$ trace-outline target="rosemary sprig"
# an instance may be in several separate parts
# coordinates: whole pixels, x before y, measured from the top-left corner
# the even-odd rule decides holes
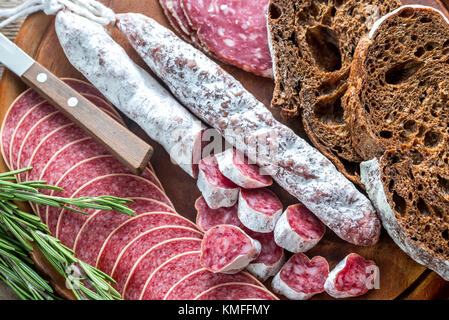
[[[134,215],[134,211],[125,205],[132,200],[109,196],[87,197],[72,199],[50,196],[40,193],[38,189],[57,190],[62,190],[54,186],[46,185],[45,181],[37,181],[17,182],[15,176],[32,168],[27,168],[11,172],[0,174],[0,278],[8,285],[23,299],[41,300],[46,299],[57,299],[50,285],[33,268],[33,263],[27,254],[34,250],[32,243],[36,246],[50,263],[65,280],[67,287],[71,289],[77,299],[93,299],[110,300],[121,299],[120,295],[112,286],[114,280],[106,274],[76,258],[73,251],[61,244],[59,240],[51,236],[47,226],[36,216],[22,211],[13,201],[30,201],[37,204],[63,208],[80,213],[86,214],[83,210],[89,209],[100,210],[113,210],[128,215]]]

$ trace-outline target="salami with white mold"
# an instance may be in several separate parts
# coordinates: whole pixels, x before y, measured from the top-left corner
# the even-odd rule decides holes
[[[213,209],[216,209],[224,207],[231,207],[235,205],[238,199],[239,191],[239,187],[227,178],[220,172],[216,158],[212,155],[201,160],[199,166],[199,173],[197,183],[197,185],[209,207]]]
[[[271,175],[278,184],[302,202],[341,238],[356,245],[371,246],[378,242],[381,226],[380,221],[370,201],[349,180],[344,177],[326,157],[298,136],[290,129],[276,120],[268,109],[251,94],[235,79],[204,54],[178,38],[174,33],[160,25],[154,20],[143,15],[130,13],[117,15],[119,28],[150,68],[170,89],[175,96],[192,112],[208,124],[218,130],[229,142],[246,155],[260,167]],[[245,150],[258,141],[264,141],[258,144],[254,154]]]
[[[198,228],[204,232],[206,232],[210,229],[216,226],[225,224],[228,225],[233,225],[239,227],[243,226],[240,221],[238,217],[238,206],[236,203],[234,206],[226,208],[225,207],[217,209],[211,209],[207,204],[203,197],[201,197],[196,200],[195,205],[197,211],[196,224]]]
[[[321,240],[325,233],[326,229],[323,223],[311,212],[303,204],[296,204],[287,208],[277,223],[274,233],[274,237],[277,244],[287,250],[294,253],[305,252],[313,248]]]
[[[324,285],[329,274],[329,266],[327,260],[319,256],[309,259],[304,253],[297,253],[291,257],[287,263],[283,266],[281,270],[274,278],[272,282],[272,287],[275,292],[283,295],[292,300],[307,300],[317,294],[324,292]]]
[[[379,270],[374,261],[367,260],[355,253],[351,253],[342,260],[330,273],[325,283],[324,288],[329,295],[335,298],[347,298],[360,296],[365,294],[370,290],[374,288],[379,275]]]
[[[237,227],[229,225],[221,225],[211,229],[205,233],[202,243],[201,250],[201,262],[202,266],[215,273],[219,273],[234,274],[246,268],[250,262],[254,260],[259,256],[261,249],[261,244],[247,235],[244,231]]]
[[[259,168],[255,165],[249,164],[247,158],[239,152],[234,149],[227,149],[226,151],[216,156],[219,168],[223,175],[242,188],[253,189],[267,187],[272,185],[272,178],[267,175],[262,175]]]
[[[265,188],[260,189],[241,189],[239,194],[238,215],[240,220],[244,226],[253,231],[264,233],[269,233],[273,231],[280,216],[281,216],[283,208],[282,204],[278,197],[271,191]]]

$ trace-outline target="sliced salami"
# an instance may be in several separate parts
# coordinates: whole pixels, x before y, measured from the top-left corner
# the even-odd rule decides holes
[[[212,52],[222,60],[238,67],[246,71],[265,77],[273,78],[272,61],[268,43],[268,36],[266,16],[269,1],[265,0],[241,1],[215,0],[206,0],[202,1],[192,0],[182,0],[183,9],[190,23],[196,31],[201,42]]]
[[[213,273],[204,268],[194,271],[177,282],[167,293],[164,298],[164,300],[192,300],[205,291],[213,287],[223,283],[242,282],[251,284],[263,287],[263,285],[256,279],[247,273],[246,272],[242,272],[232,275]]]
[[[164,242],[149,250],[143,255],[140,258],[136,263],[130,273],[123,292],[123,298],[126,300],[136,300],[141,296],[146,282],[156,268],[171,258],[183,252],[195,251],[199,251],[201,244],[199,239],[195,238],[179,238]]]
[[[148,261],[147,252],[151,250],[154,246],[166,240],[178,238],[193,238],[198,239],[197,248],[196,250],[200,250],[200,241],[202,237],[202,233],[197,230],[185,227],[177,226],[165,226],[149,230],[143,233],[129,243],[121,252],[117,260],[111,273],[111,275],[116,281],[116,288],[120,293],[124,289],[127,282],[129,281],[133,282],[137,276],[138,278],[144,282],[140,284],[143,286],[146,279],[141,279],[143,270],[140,264],[143,259]],[[135,292],[130,295],[135,295]]]
[[[335,298],[345,298],[361,296],[365,294],[370,290],[374,288],[379,275],[379,270],[374,261],[366,260],[362,257],[354,253],[351,253],[336,266],[330,273],[325,283],[324,288],[328,294]]]
[[[226,151],[216,156],[221,173],[230,180],[242,188],[251,189],[261,188],[271,186],[273,181],[271,177],[260,173],[260,169],[255,165],[249,163],[247,158],[239,152],[234,149],[227,149]]]
[[[159,0],[161,6],[170,24],[180,37],[185,41],[190,42],[192,41],[190,35],[185,30],[185,28],[180,22],[174,15],[174,3],[178,1],[172,0]]]
[[[164,212],[166,213],[154,213],[142,214],[128,220],[118,227],[108,236],[101,249],[97,260],[96,267],[108,274],[112,274],[111,273],[116,261],[124,247],[134,239],[146,231],[161,226],[181,226],[195,228],[195,224],[179,215]]]
[[[194,300],[279,300],[275,295],[266,289],[256,285],[245,283],[241,283],[236,282],[232,283],[221,284],[216,286],[209,289],[197,296]]]
[[[302,204],[297,204],[287,208],[277,223],[274,234],[276,243],[280,246],[289,251],[294,253],[305,252],[312,248],[321,240],[325,233],[326,229],[324,224],[311,212]]]
[[[173,257],[162,264],[155,270],[147,280],[139,300],[162,300],[169,290],[173,286],[180,280],[192,272],[192,270],[197,270],[201,268],[200,261],[200,257],[201,251],[195,252],[186,252]]]
[[[100,251],[103,244],[111,233],[119,226],[131,218],[121,213],[106,211],[98,211],[89,217],[80,230],[76,238],[74,246],[74,250],[80,260],[92,265],[95,265]],[[152,199],[144,198],[129,198],[134,201],[128,204],[128,207],[135,211],[136,216],[144,213],[157,212],[164,212],[175,213],[174,209],[163,203]]]
[[[106,195],[126,198],[131,197],[141,197],[154,199],[162,202],[168,205],[172,206],[171,202],[162,190],[145,178],[129,174],[110,174],[104,176],[98,177],[93,180],[91,180],[70,196],[72,197],[97,196]],[[56,235],[59,240],[69,248],[73,248],[76,237],[80,229],[89,216],[64,209],[60,213],[56,230]],[[91,210],[89,213],[93,213]]]
[[[238,217],[238,206],[236,203],[234,206],[226,208],[212,209],[208,206],[204,198],[200,196],[195,203],[195,207],[197,211],[196,224],[198,228],[204,232],[206,232],[210,229],[216,226],[225,224],[228,225],[233,225],[239,227],[243,226],[240,221]]]
[[[261,189],[241,189],[239,197],[238,214],[240,221],[249,229],[256,232],[269,233],[273,231],[279,218],[282,214],[283,207],[281,202],[277,196],[270,190],[263,188]]]
[[[237,227],[229,225],[221,225],[211,229],[205,233],[202,243],[201,252],[201,262],[202,266],[215,273],[219,273],[234,274],[244,269],[248,264],[259,256],[261,249],[261,244],[247,235],[244,231]]]
[[[315,257],[310,260],[304,253],[297,253],[285,264],[281,270],[275,277],[272,282],[272,287],[275,292],[283,295],[292,300],[306,300],[317,294],[324,292],[324,285],[329,274],[329,266],[326,260],[322,257]]]
[[[223,207],[232,207],[238,201],[239,187],[227,178],[220,172],[216,158],[214,156],[210,156],[201,160],[199,166],[199,172],[197,185],[209,207],[213,209],[217,209]]]

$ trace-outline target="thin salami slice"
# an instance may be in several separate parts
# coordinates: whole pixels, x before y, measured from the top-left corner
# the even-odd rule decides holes
[[[240,221],[238,217],[238,208],[237,204],[231,207],[227,208],[211,209],[207,204],[203,197],[201,197],[196,200],[195,205],[197,212],[196,224],[199,229],[205,232],[214,227],[225,224],[228,225],[233,225],[239,227],[243,226]]]
[[[229,225],[221,225],[211,229],[205,233],[202,243],[201,252],[201,265],[214,273],[221,273],[234,274],[244,269],[248,264],[259,256],[261,249],[261,244],[247,235],[244,231],[237,227]]]
[[[379,275],[379,270],[374,261],[366,260],[362,257],[354,253],[351,253],[334,268],[330,273],[325,283],[324,288],[328,294],[335,298],[345,298],[361,296],[365,294],[370,290],[374,288]]]
[[[267,175],[262,175],[259,168],[255,165],[249,163],[247,158],[239,152],[234,149],[227,149],[226,151],[216,156],[219,168],[223,175],[242,188],[253,189],[261,188],[270,186],[273,182],[271,177]]]
[[[235,282],[231,283],[221,284],[211,288],[198,296],[193,300],[279,300],[275,295],[266,289],[252,284]]]
[[[238,215],[241,222],[249,229],[256,232],[269,233],[273,231],[279,218],[282,214],[283,207],[281,202],[277,196],[270,190],[263,188],[261,189],[241,189],[239,197]]]
[[[287,209],[281,217],[278,222],[275,229],[275,240],[278,245],[291,252],[295,253],[308,251],[312,248],[321,240],[325,233],[326,229],[324,224],[311,212],[302,204],[297,204],[287,208]]]
[[[315,257],[310,260],[304,253],[297,253],[285,264],[281,270],[275,277],[272,282],[272,287],[275,292],[283,295],[292,300],[306,300],[317,294],[324,292],[324,285],[329,273],[329,266],[326,260],[322,257]]]
[[[195,228],[195,225],[190,221],[177,214],[165,213],[147,213],[128,220],[118,227],[108,236],[101,249],[97,260],[96,267],[108,274],[112,274],[111,273],[116,261],[124,247],[134,239],[146,231],[161,226],[181,226]]]
[[[246,272],[242,272],[232,275],[213,273],[203,268],[204,269],[199,269],[191,273],[180,280],[168,291],[163,300],[192,300],[205,291],[213,287],[223,283],[242,282],[252,284],[263,287],[263,285],[256,279],[247,273]]]
[[[227,178],[220,172],[216,158],[214,156],[210,156],[201,160],[199,166],[199,172],[197,185],[209,207],[213,209],[217,209],[223,207],[232,207],[238,201],[239,187]]]
[[[89,217],[80,230],[76,238],[74,246],[74,250],[78,258],[83,261],[92,265],[95,265],[100,251],[103,244],[111,233],[119,226],[131,218],[121,213],[106,211],[98,211]],[[144,198],[129,198],[134,201],[127,206],[135,211],[136,216],[141,214],[153,212],[164,212],[175,213],[174,209],[163,203],[152,199]]]
[[[91,180],[70,196],[72,197],[97,196],[106,195],[126,198],[129,197],[142,197],[154,199],[162,202],[168,205],[172,206],[171,202],[162,190],[145,178],[129,174],[110,174]],[[80,229],[89,216],[69,211],[65,209],[60,212],[56,231],[56,235],[61,242],[70,248],[73,248],[74,242]],[[92,211],[88,213],[94,213]]]
[[[200,261],[200,251],[195,252],[186,252],[173,257],[162,264],[155,270],[147,280],[139,300],[162,300],[169,290],[173,286],[180,280],[192,272],[192,270],[197,270],[201,268]]]
[[[241,1],[217,0],[182,0],[183,9],[190,23],[196,31],[201,42],[212,52],[222,60],[238,67],[246,71],[262,76],[271,78],[273,77],[272,60],[269,48],[266,16],[269,1],[265,0]]]
[[[166,240],[178,238],[194,238],[199,240],[197,244],[197,250],[200,250],[200,241],[202,237],[202,233],[197,230],[185,227],[177,226],[165,226],[146,231],[132,241],[123,249],[118,258],[110,275],[116,280],[116,289],[120,292],[122,292],[128,282],[134,282],[136,277],[137,277],[144,282],[139,284],[142,288],[146,279],[141,279],[144,271],[141,266],[141,261],[151,259],[146,257],[148,252],[156,245]],[[136,299],[135,292],[130,294]],[[135,289],[136,284],[132,285]]]
[[[126,300],[135,300],[139,298],[144,288],[146,282],[156,268],[171,258],[183,252],[195,251],[199,251],[201,244],[199,239],[195,238],[179,238],[163,243],[161,243],[155,247],[149,250],[137,261],[128,278],[123,293],[123,298]]]
[[[174,3],[178,1],[170,0],[159,0],[160,4],[163,9],[165,15],[170,23],[170,24],[176,32],[183,40],[187,42],[191,42],[192,41],[190,35],[185,31],[185,27],[178,21],[174,15]]]

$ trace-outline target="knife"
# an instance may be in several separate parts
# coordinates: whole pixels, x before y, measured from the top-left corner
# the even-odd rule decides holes
[[[86,132],[100,143],[135,174],[141,174],[151,158],[153,151],[152,147],[148,144],[97,107],[33,59],[12,42],[0,32],[0,62],[19,77],[26,83],[78,125]]]

